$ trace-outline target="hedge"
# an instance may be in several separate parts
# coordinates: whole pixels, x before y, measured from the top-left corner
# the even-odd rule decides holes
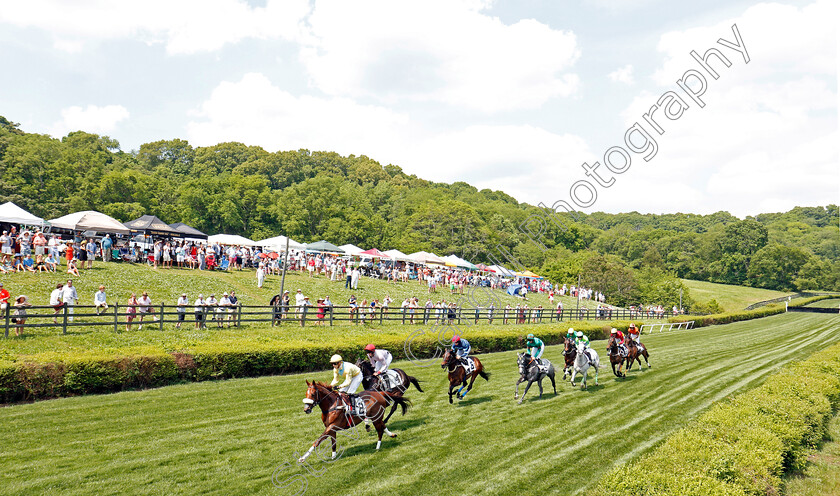
[[[809,453],[815,450],[825,434],[828,421],[840,405],[840,345],[835,345],[813,355],[805,361],[791,364],[768,378],[762,386],[742,394],[727,402],[717,404],[695,421],[671,435],[649,455],[640,461],[616,468],[603,477],[593,493],[600,496],[639,496],[646,495],[669,496],[700,494],[739,495],[773,495],[781,493],[783,472],[803,469]]]

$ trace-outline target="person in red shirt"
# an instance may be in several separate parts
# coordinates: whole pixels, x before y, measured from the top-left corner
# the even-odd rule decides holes
[[[8,300],[10,297],[9,291],[4,288],[2,282],[0,282],[0,310],[5,310],[8,305]]]
[[[627,349],[625,343],[625,337],[623,332],[617,329],[616,334],[616,341],[619,347],[619,351],[622,356],[627,356]]]

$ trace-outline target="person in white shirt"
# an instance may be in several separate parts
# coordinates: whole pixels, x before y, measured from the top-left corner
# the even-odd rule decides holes
[[[224,292],[222,298],[219,300],[217,309],[216,309],[218,324],[220,328],[222,325],[222,321],[226,319],[224,313],[229,311],[232,304],[231,303],[228,292]],[[228,317],[227,327],[231,326],[230,325]]]
[[[60,311],[63,305],[61,296],[62,296],[63,283],[58,283],[55,289],[51,292],[50,299],[50,304],[54,309],[54,315],[57,315]],[[54,316],[54,323],[57,323],[57,320]]]
[[[218,319],[216,313],[218,309],[218,301],[215,297],[215,294],[211,294],[205,301],[205,306],[208,307],[207,312],[210,313],[212,312],[213,318],[214,320]]]
[[[265,280],[265,271],[263,263],[260,263],[256,271],[256,276],[258,288],[262,288]]]
[[[72,284],[72,280],[68,279],[67,283],[61,291],[61,299],[64,304],[68,307],[68,314],[70,314],[69,321],[72,322],[73,320],[74,306],[78,299],[76,288]]]
[[[100,285],[97,292],[94,295],[94,303],[96,310],[97,316],[103,311],[109,309],[106,300],[105,285]]]
[[[177,306],[178,320],[176,324],[176,328],[180,329],[182,323],[185,319],[185,309],[189,302],[188,298],[186,293],[182,293],[177,302]]]
[[[204,318],[204,312],[206,305],[205,301],[202,294],[199,294],[197,298],[194,303],[195,323],[195,328],[198,329],[203,326]]]
[[[393,359],[392,355],[389,351],[382,349],[376,349],[375,345],[369,344],[365,347],[365,351],[370,361],[374,368],[374,375],[380,375],[387,372],[389,366]]]
[[[305,300],[305,297],[300,289],[298,289],[295,296],[295,305],[297,310],[296,314],[299,319],[302,314]]]

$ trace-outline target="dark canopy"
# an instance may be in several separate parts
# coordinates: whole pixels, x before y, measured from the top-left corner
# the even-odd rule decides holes
[[[342,249],[335,245],[324,240],[320,240],[322,241],[306,244],[305,247],[305,251],[323,252],[342,253],[346,253]]]
[[[208,236],[202,232],[190,226],[183,223],[175,223],[168,226],[182,233],[184,237],[191,238],[207,240]]]
[[[177,230],[172,228],[155,216],[151,215],[145,215],[137,219],[123,224],[130,230],[132,234],[137,233],[144,234],[150,236],[183,237],[183,233]]]

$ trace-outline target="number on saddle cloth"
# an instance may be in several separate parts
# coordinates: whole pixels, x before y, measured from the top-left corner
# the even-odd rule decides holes
[[[397,386],[398,380],[398,376],[396,372],[391,370],[389,370],[384,373],[380,374],[381,388],[382,390],[387,391]]]
[[[350,413],[355,416],[366,417],[366,404],[364,398],[354,395],[350,400]]]
[[[468,358],[463,366],[467,375],[471,374],[472,373],[476,370],[475,362],[472,358]]]

